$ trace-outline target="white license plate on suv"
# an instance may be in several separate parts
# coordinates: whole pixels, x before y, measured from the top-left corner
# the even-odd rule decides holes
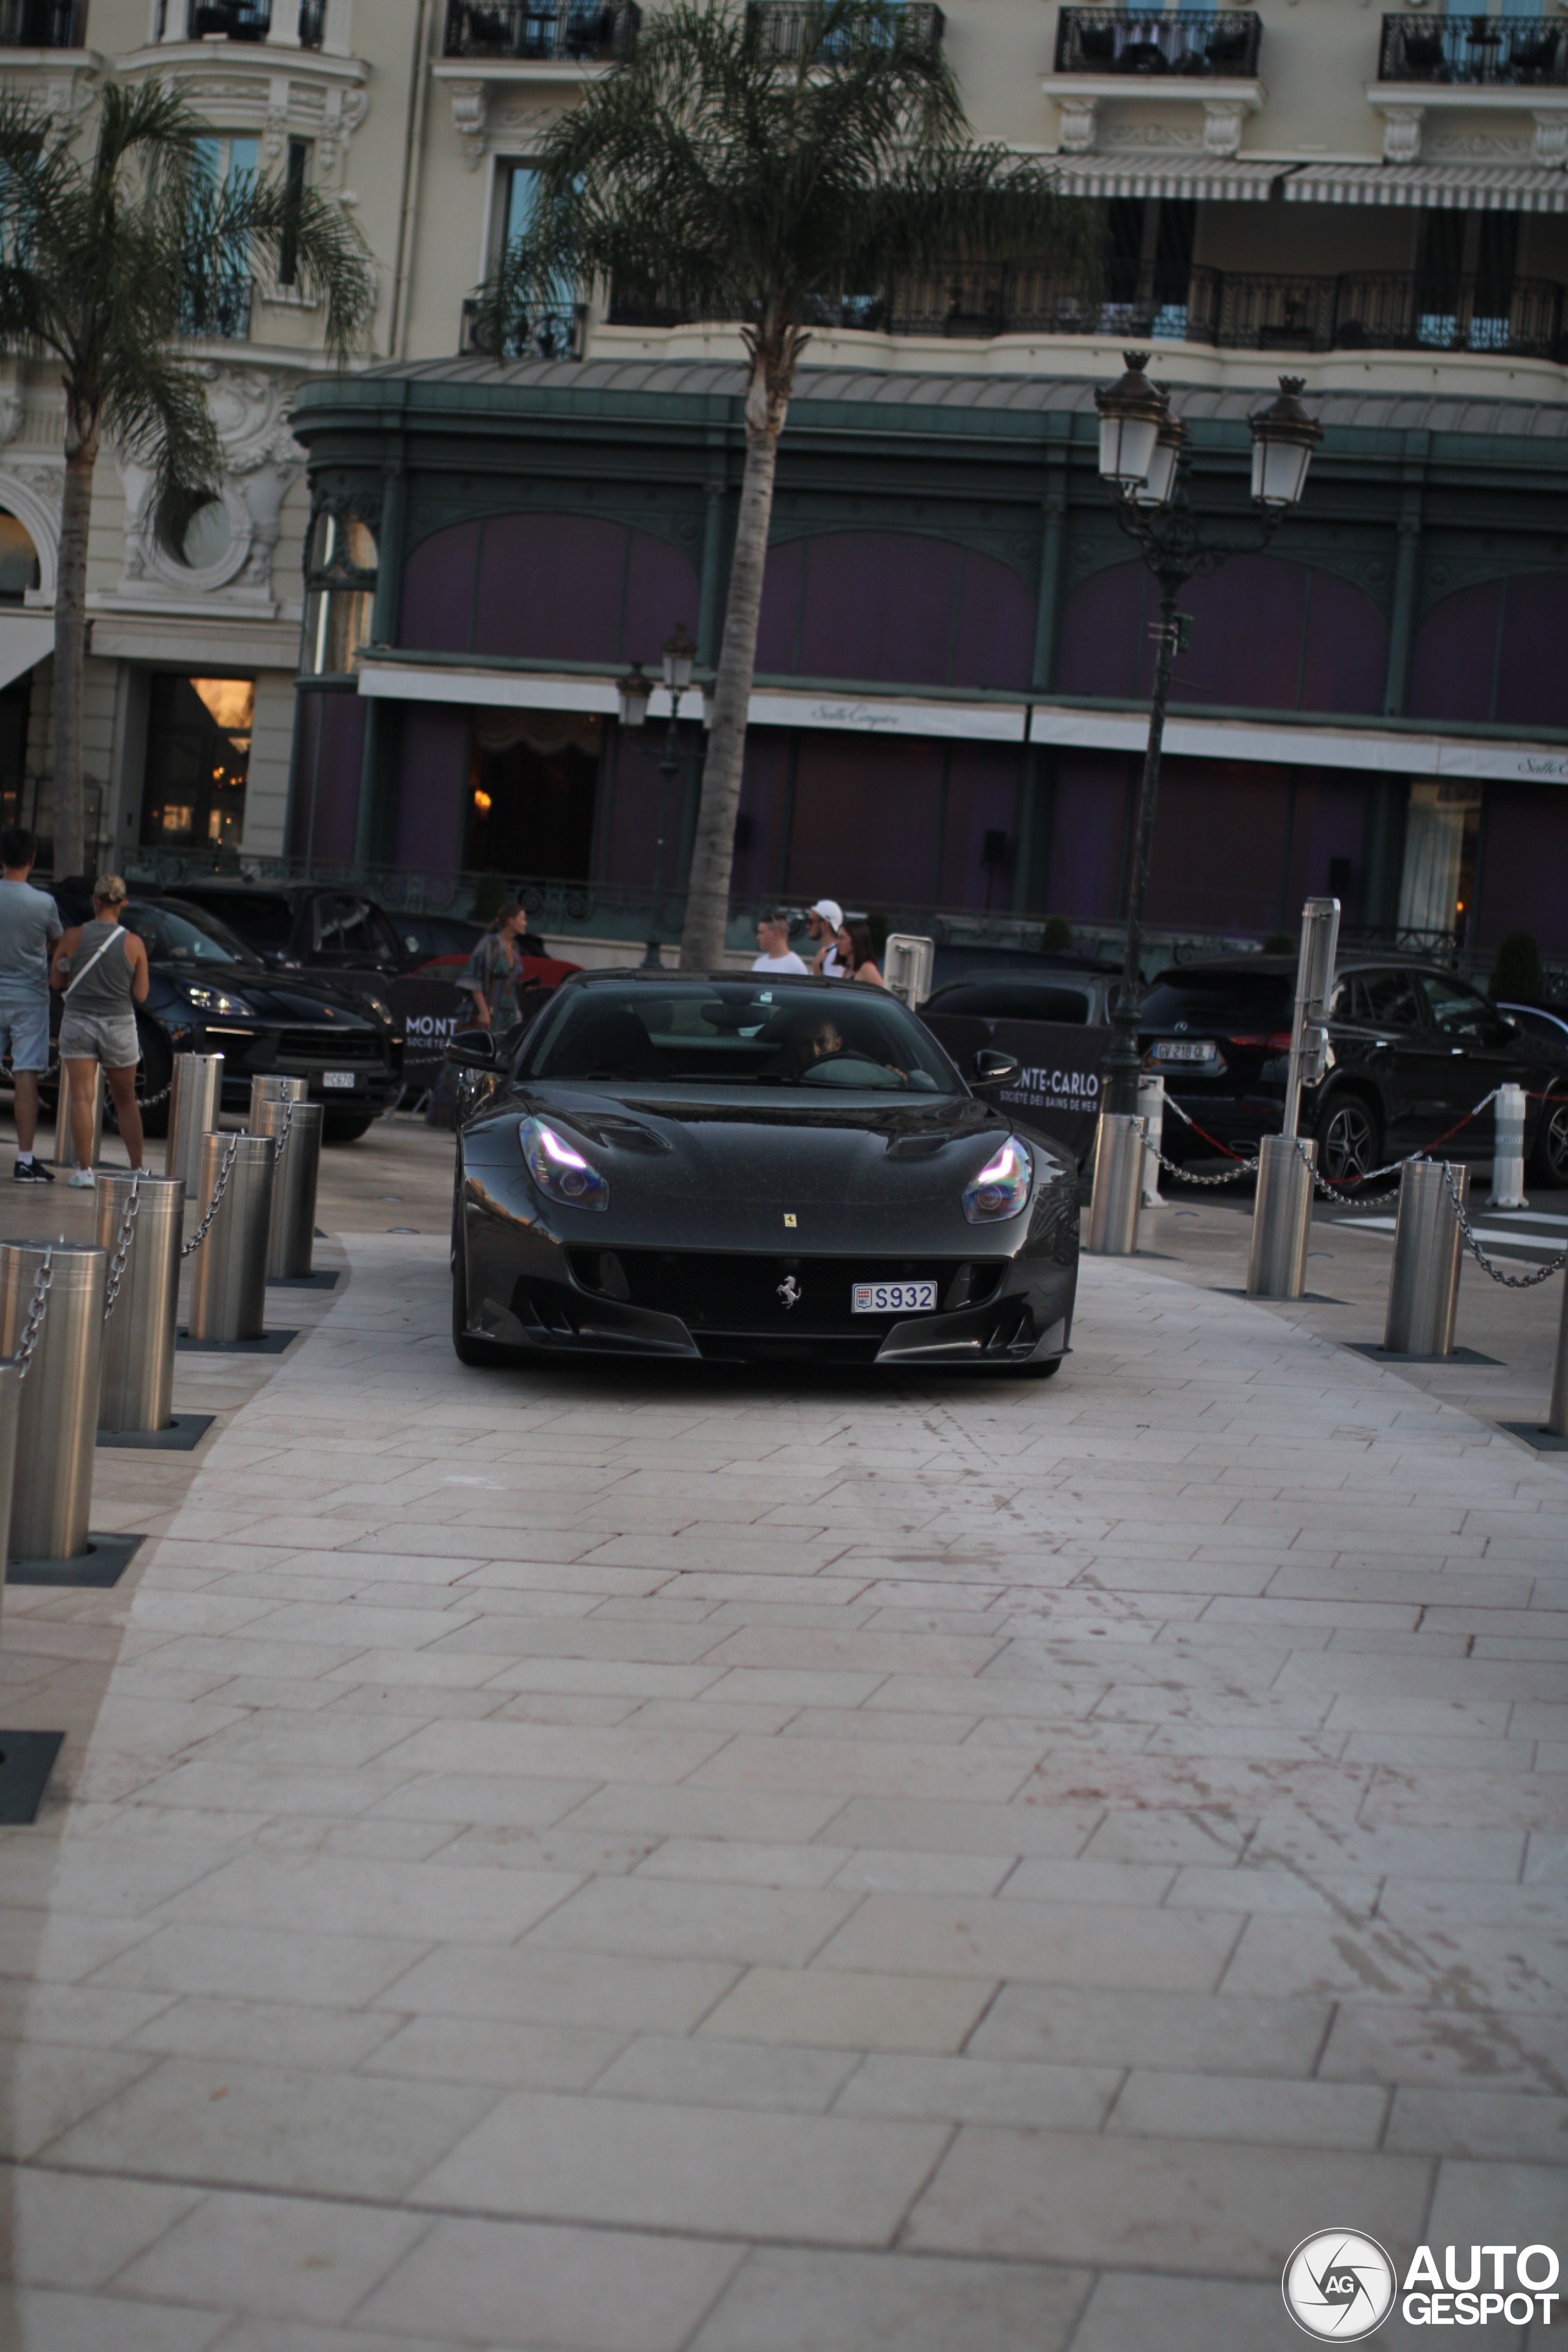
[[[933,1279],[899,1282],[859,1282],[852,1286],[852,1312],[858,1314],[906,1314],[936,1311],[938,1286]]]
[[[1152,1046],[1152,1059],[1157,1064],[1171,1065],[1205,1065],[1218,1060],[1217,1049],[1211,1041],[1161,1041]]]
[[[356,1073],[350,1071],[336,1071],[329,1070],[322,1073],[323,1087],[330,1090],[353,1090],[356,1083]]]

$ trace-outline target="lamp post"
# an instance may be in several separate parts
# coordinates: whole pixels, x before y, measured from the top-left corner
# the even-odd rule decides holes
[[[679,732],[679,701],[690,684],[697,648],[683,622],[679,622],[662,649],[663,683],[669,694],[669,718],[657,762],[661,777],[649,932],[643,961],[643,969],[659,969],[662,963],[659,928],[662,897],[662,873],[669,786],[680,771],[685,757]],[[654,687],[637,661],[618,685],[620,725],[635,732],[643,729]]]
[[[1117,522],[1134,543],[1159,588],[1160,610],[1147,747],[1138,801],[1122,978],[1112,1021],[1114,1038],[1107,1056],[1104,1109],[1111,1114],[1136,1115],[1139,1071],[1138,1024],[1145,915],[1164,722],[1180,625],[1176,599],[1190,579],[1212,572],[1231,554],[1262,552],[1288,511],[1300,501],[1312,451],[1322,439],[1322,429],[1300,404],[1304,379],[1282,375],[1278,398],[1248,419],[1253,440],[1251,491],[1258,520],[1246,538],[1231,538],[1201,530],[1187,496],[1186,428],[1170,410],[1168,394],[1146,377],[1147,352],[1127,352],[1125,375],[1094,394],[1100,414],[1100,473],[1110,489]]]

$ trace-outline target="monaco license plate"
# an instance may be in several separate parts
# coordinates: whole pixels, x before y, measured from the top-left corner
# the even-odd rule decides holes
[[[1217,1050],[1212,1041],[1160,1041],[1152,1046],[1152,1058],[1154,1063],[1167,1065],[1205,1065],[1217,1059]]]
[[[356,1074],[352,1071],[340,1071],[327,1070],[322,1073],[322,1084],[324,1088],[331,1090],[353,1090],[356,1083]]]
[[[938,1286],[934,1280],[858,1282],[852,1286],[852,1312],[858,1314],[907,1314],[936,1311]]]

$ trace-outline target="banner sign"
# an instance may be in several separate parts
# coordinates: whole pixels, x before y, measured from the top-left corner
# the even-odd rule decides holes
[[[401,977],[381,984],[397,1021],[405,1032],[404,1084],[413,1089],[433,1087],[443,1066],[447,1048],[458,1029],[473,1025],[472,993],[458,991],[451,977]],[[452,968],[454,977],[464,967],[456,964]]]
[[[1016,1085],[986,1092],[986,1098],[1011,1109],[1023,1134],[1036,1133],[1049,1145],[1070,1154],[1081,1168],[1092,1151],[1100,1108],[1104,1062],[1114,1033],[1108,1027],[932,1013],[926,1024],[967,1077],[976,1053],[988,1048],[1015,1055],[1024,1066]]]

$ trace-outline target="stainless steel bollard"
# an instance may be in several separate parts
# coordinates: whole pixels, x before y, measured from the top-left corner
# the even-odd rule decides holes
[[[38,1275],[47,1255],[51,1277],[44,1319],[21,1391],[8,1549],[11,1558],[58,1559],[79,1556],[87,1549],[98,1417],[107,1252],[94,1244],[0,1243],[0,1355],[15,1358],[22,1342]]]
[[[1294,1300],[1303,1296],[1317,1143],[1280,1135],[1261,1139],[1247,1286],[1247,1296]]]
[[[1098,1125],[1087,1249],[1093,1255],[1131,1255],[1136,1252],[1145,1141],[1140,1122],[1131,1116],[1101,1112]]]
[[[72,1134],[70,1108],[73,1090],[67,1066],[61,1063],[56,1120],[55,1160],[57,1165],[72,1169],[78,1164]],[[101,1071],[95,1068],[92,1130],[89,1166],[96,1166],[101,1155],[104,1118],[105,1087]]]
[[[322,1106],[300,1100],[290,1103],[272,1099],[253,1110],[252,1124],[255,1131],[274,1139],[282,1134],[289,1111],[292,1116],[274,1174],[267,1269],[268,1280],[298,1277],[311,1273],[315,1212],[324,1113]]]
[[[273,1101],[306,1102],[309,1098],[309,1081],[305,1078],[269,1074],[252,1076],[249,1107],[247,1118],[247,1131],[256,1133],[263,1131],[258,1124],[258,1112],[263,1103]]]
[[[1489,1205],[1496,1208],[1519,1210],[1529,1206],[1523,1192],[1526,1098],[1523,1087],[1509,1083],[1499,1087],[1494,1107],[1494,1152]]]
[[[1568,1439],[1568,1272],[1565,1271],[1553,1381],[1546,1427],[1552,1434]]]
[[[184,1180],[187,1207],[197,1203],[203,1138],[219,1127],[224,1068],[224,1055],[180,1054],[174,1057],[165,1155],[165,1175]],[[208,1194],[199,1196],[204,1204]]]
[[[1461,1234],[1442,1164],[1423,1160],[1405,1163],[1402,1174],[1384,1347],[1387,1353],[1441,1358],[1452,1353],[1461,1264]],[[1452,1171],[1461,1202],[1468,1198],[1468,1168],[1458,1166]]]
[[[171,1425],[184,1189],[182,1180],[143,1175],[137,1192],[137,1213],[114,1307],[104,1328],[98,1427],[110,1432],[153,1432]],[[113,1258],[132,1191],[131,1174],[100,1174],[97,1188],[97,1242]]]
[[[0,1530],[9,1529],[13,1499],[16,1439],[21,1399],[24,1388],[19,1366],[14,1361],[0,1361]],[[0,1602],[4,1595],[4,1559],[0,1556]],[[9,1546],[0,1541],[0,1553]]]
[[[198,1219],[206,1213],[228,1146],[236,1150],[225,1193],[209,1230],[196,1252],[188,1329],[193,1339],[224,1343],[262,1337],[264,1328],[268,1249],[274,1171],[274,1147],[271,1139],[245,1133],[233,1136],[216,1131],[205,1137],[197,1188],[190,1204]]]
[[[1147,1146],[1144,1153],[1142,1183],[1142,1206],[1147,1208],[1162,1205],[1158,1187],[1160,1170],[1157,1157],[1163,1147],[1163,1124],[1164,1102],[1164,1082],[1162,1074],[1154,1072],[1141,1075],[1138,1081],[1138,1116],[1143,1120],[1147,1132]]]

